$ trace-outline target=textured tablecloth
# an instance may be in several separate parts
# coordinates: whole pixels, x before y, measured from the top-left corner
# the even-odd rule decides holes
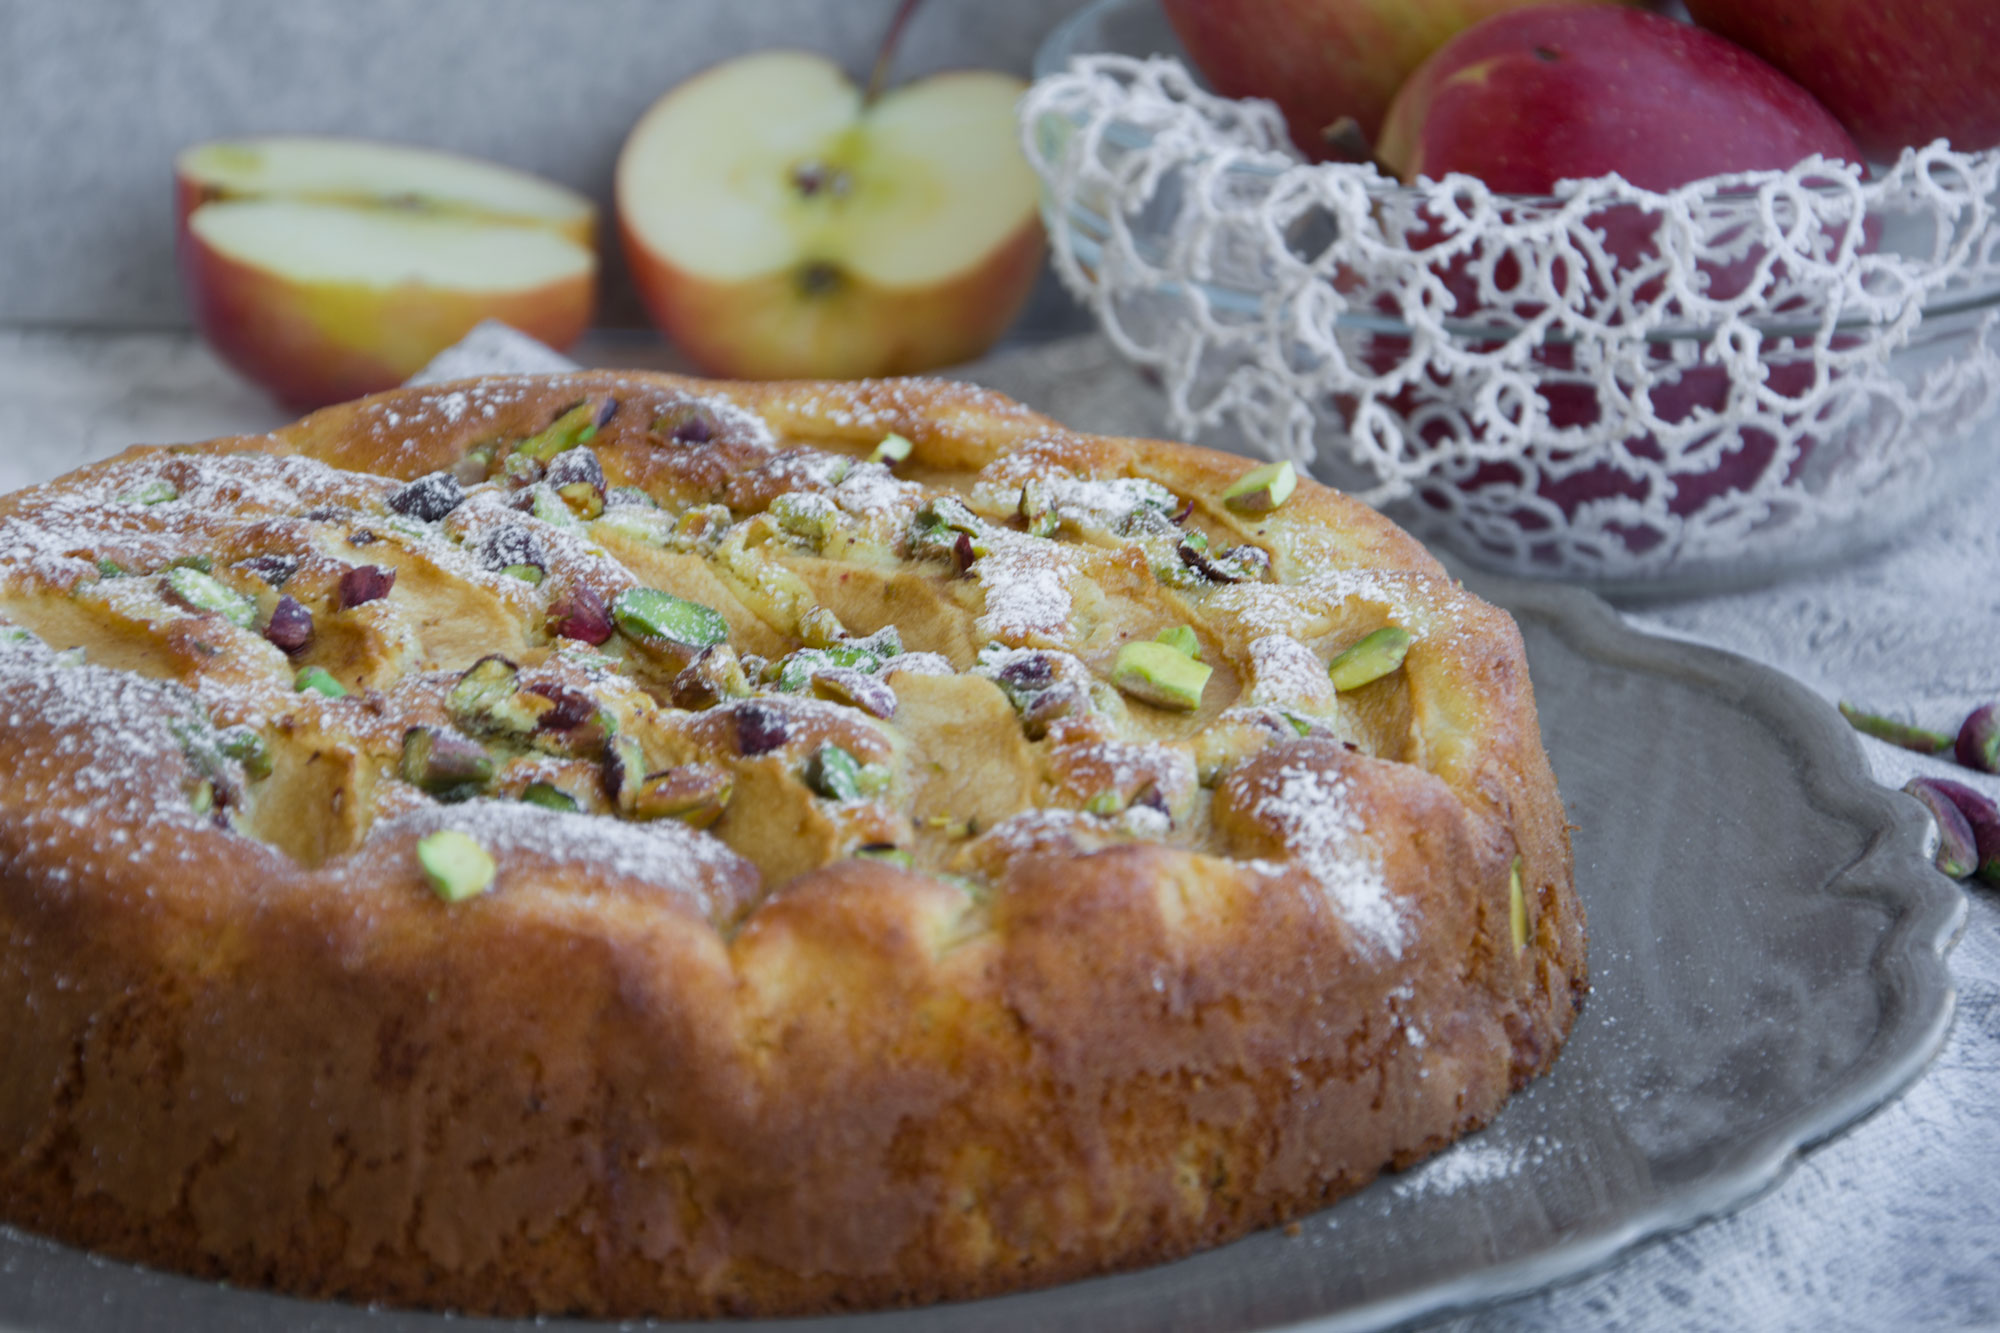
[[[1900,1099],[1803,1158],[1771,1191],[1729,1216],[1640,1247],[1599,1272],[1506,1304],[1427,1326],[1435,1329],[1802,1330],[2000,1327],[2000,894],[1973,888],[1969,923],[1951,959],[1960,999],[1951,1037],[1931,1069]],[[1640,627],[1708,642],[1758,658],[1793,675],[1830,699],[1847,698],[1931,727],[1950,727],[1977,703],[2000,697],[2000,436],[1993,440],[1995,463],[1982,484],[1948,503],[1900,546],[1768,588],[1628,610]],[[87,334],[0,330],[0,490],[43,479],[136,442],[165,443],[267,429],[287,416],[226,372],[186,333]],[[962,372],[1081,429],[1119,434],[1167,435],[1160,399],[1099,338],[1084,337],[1004,353]],[[650,339],[598,338],[577,353],[587,364],[672,366],[671,357]],[[1870,741],[1866,745],[1877,779],[1897,787],[1915,770],[1968,774]],[[474,371],[509,353],[532,360],[537,352],[499,339],[463,365]],[[2000,780],[1969,778],[1997,795]]]

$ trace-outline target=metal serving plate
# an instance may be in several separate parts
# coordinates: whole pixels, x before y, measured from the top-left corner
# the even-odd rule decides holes
[[[1777,1180],[1802,1149],[1844,1128],[1907,1086],[1942,1043],[1954,1002],[1944,956],[1966,911],[1960,890],[1930,867],[1919,807],[1870,783],[1858,743],[1830,707],[1787,677],[1734,655],[1635,633],[1593,597],[1566,589],[1479,579],[1477,589],[1515,612],[1527,641],[1546,740],[1576,829],[1577,876],[1590,917],[1593,995],[1557,1068],[1519,1095],[1488,1130],[1305,1221],[1296,1236],[1273,1231],[1173,1264],[1002,1299],[872,1315],[733,1326],[805,1333],[1020,1329],[1203,1333],[1299,1326],[1322,1330],[1368,1329],[1525,1292],[1597,1266],[1631,1244],[1739,1206]],[[304,1302],[198,1282],[104,1261],[0,1228],[0,1329],[58,1333],[189,1329],[249,1333],[280,1327],[331,1333],[439,1333],[467,1327],[501,1333],[605,1327],[586,1323],[483,1321]]]

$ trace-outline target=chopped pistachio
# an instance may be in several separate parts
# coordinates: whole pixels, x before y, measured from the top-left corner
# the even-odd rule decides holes
[[[814,648],[831,648],[847,635],[845,627],[831,610],[816,605],[803,610],[798,618],[797,628],[800,638]]]
[[[707,709],[731,698],[748,697],[752,692],[748,676],[740,659],[730,645],[722,642],[703,650],[690,665],[675,676],[671,686],[671,699],[676,707],[691,710]]]
[[[198,781],[190,794],[190,803],[194,813],[199,815],[211,813],[216,803],[216,788],[212,780],[204,778]]]
[[[1121,646],[1111,674],[1112,684],[1131,697],[1158,707],[1185,711],[1198,708],[1212,668],[1201,664],[1174,648],[1158,642],[1134,642]]]
[[[897,696],[885,683],[854,668],[830,666],[813,673],[810,682],[811,692],[818,697],[839,704],[860,709],[879,719],[892,719],[898,707]]]
[[[1841,714],[1855,730],[1898,747],[1925,754],[1940,754],[1952,748],[1954,739],[1951,735],[1924,729],[1866,712],[1843,700],[1837,705]]]
[[[1389,674],[1402,666],[1412,641],[1408,631],[1392,624],[1373,631],[1332,659],[1329,665],[1329,677],[1337,691],[1351,691]]]
[[[107,579],[125,576],[127,570],[117,562],[107,559],[101,559],[96,562],[96,568],[100,578]]]
[[[546,577],[545,571],[541,566],[530,563],[519,563],[506,566],[500,571],[505,576],[516,579],[534,586],[539,586]]]
[[[661,642],[700,648],[723,642],[728,638],[729,624],[720,613],[704,605],[657,589],[636,587],[621,592],[612,602],[612,616],[618,628],[629,637],[642,642]]]
[[[162,579],[163,587],[170,599],[199,612],[215,613],[239,628],[249,629],[254,625],[257,613],[255,603],[204,572],[190,567],[170,568]]]
[[[1124,802],[1116,791],[1106,790],[1095,794],[1086,802],[1084,808],[1087,813],[1102,817],[1108,817],[1120,813],[1124,808]]]
[[[313,616],[309,610],[288,593],[279,597],[264,628],[263,634],[268,641],[288,654],[302,651],[313,642],[315,629]]]
[[[523,457],[545,465],[558,455],[591,439],[616,407],[616,399],[597,399],[580,402],[563,412],[545,429],[519,442],[510,458]]]
[[[1188,530],[1181,536],[1181,544],[1199,553],[1206,553],[1210,546],[1210,541],[1206,534],[1198,530]]]
[[[175,557],[162,566],[162,570],[181,569],[193,569],[205,574],[212,573],[214,562],[211,556],[204,554],[196,554]]]
[[[635,807],[639,791],[646,777],[646,762],[644,752],[638,741],[629,735],[617,735],[606,745],[602,760],[602,775],[606,791],[620,811],[630,814]]]
[[[675,521],[663,511],[628,505],[610,508],[592,524],[593,535],[615,535],[650,545],[664,545],[675,528]]]
[[[1190,625],[1181,624],[1162,631],[1156,636],[1156,640],[1195,660],[1199,660],[1201,656],[1200,641]]]
[[[805,772],[806,782],[819,796],[838,801],[853,801],[861,798],[861,764],[841,746],[828,743],[820,746],[809,758]]]
[[[239,762],[251,779],[260,779],[269,776],[273,768],[273,761],[267,745],[259,733],[247,727],[240,727],[221,732],[220,749],[224,755]]]
[[[116,497],[116,502],[149,506],[173,501],[178,498],[178,492],[173,485],[161,479],[153,479],[143,483],[139,486]]]
[[[1313,721],[1302,715],[1280,708],[1278,712],[1285,722],[1298,737],[1309,737],[1315,729]]]
[[[477,660],[460,677],[446,698],[446,709],[455,724],[469,731],[524,736],[535,731],[544,715],[555,706],[548,699],[519,690],[519,669],[509,660],[496,654]]]
[[[543,464],[531,456],[519,453],[508,455],[501,467],[501,473],[507,480],[530,486],[539,481],[544,470]]]
[[[675,767],[646,777],[638,786],[629,806],[632,817],[643,820],[671,818],[698,828],[705,828],[716,822],[725,811],[733,789],[733,776],[727,769],[698,764]]]
[[[1524,866],[1522,858],[1518,855],[1513,858],[1510,869],[1509,900],[1509,920],[1511,937],[1517,953],[1524,949],[1528,941],[1529,926],[1523,874]]]
[[[907,460],[912,453],[913,445],[910,440],[898,433],[892,432],[885,435],[870,454],[869,461],[879,463],[894,464]]]
[[[520,800],[525,803],[560,812],[577,812],[580,808],[579,803],[572,797],[551,783],[539,781],[529,784],[521,793]]]
[[[855,858],[889,863],[905,869],[912,869],[915,861],[909,852],[892,844],[883,843],[865,845],[855,848],[852,854]]]
[[[416,852],[420,865],[433,892],[447,903],[457,903],[487,892],[494,884],[498,868],[492,857],[476,839],[460,831],[447,829],[431,833],[417,841]]]
[[[1288,460],[1253,468],[1241,476],[1222,493],[1221,501],[1228,508],[1242,514],[1257,514],[1268,513],[1283,504],[1296,489],[1297,477],[1293,464]]]
[[[323,667],[312,665],[301,669],[296,675],[294,685],[296,691],[315,693],[327,698],[336,699],[347,697],[349,691]]]
[[[494,762],[483,746],[465,737],[430,727],[414,726],[404,732],[399,771],[404,781],[434,795],[460,798],[474,794],[489,785],[495,773]]]
[[[491,473],[496,453],[494,445],[490,443],[483,443],[468,450],[449,470],[455,480],[465,485],[477,484],[486,480]]]
[[[823,495],[813,492],[788,492],[775,497],[767,509],[782,531],[807,541],[817,549],[831,540],[841,526],[841,514],[837,507]]]

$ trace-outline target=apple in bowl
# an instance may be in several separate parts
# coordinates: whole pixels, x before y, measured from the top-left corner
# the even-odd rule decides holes
[[[654,322],[706,373],[737,378],[841,378],[912,373],[970,359],[989,347],[1015,318],[1040,272],[1044,248],[1036,180],[1019,149],[1014,108],[1024,86],[1011,76],[982,71],[949,71],[870,97],[828,59],[800,51],[772,51],[725,62],[671,90],[645,113],[625,142],[615,174],[618,226],[635,284]]]
[[[1735,172],[1789,169],[1812,158],[1858,164],[1862,154],[1839,122],[1805,90],[1760,59],[1712,33],[1642,11],[1557,4],[1513,11],[1466,30],[1439,49],[1403,86],[1387,114],[1379,147],[1384,161],[1409,183],[1461,172],[1502,193],[1501,212],[1539,210],[1560,181],[1613,175],[1657,193]],[[1552,520],[1635,506],[1678,519],[1725,513],[1752,491],[1763,494],[1804,482],[1818,440],[1799,434],[1786,449],[1769,423],[1805,423],[1823,406],[1811,346],[1794,337],[1771,336],[1759,347],[1760,382],[1745,385],[1699,331],[1651,342],[1640,365],[1604,368],[1619,384],[1601,383],[1574,347],[1557,340],[1533,349],[1537,413],[1546,427],[1537,462],[1489,459],[1456,469],[1425,490],[1428,503],[1500,514],[1502,529],[1532,533]],[[1623,305],[1656,302],[1663,288],[1662,216],[1635,202],[1602,209],[1582,220],[1601,239],[1601,257],[1575,278],[1596,319],[1615,325],[1629,318]],[[1460,251],[1439,220],[1410,237],[1414,250],[1447,249],[1434,269],[1466,325],[1512,327],[1542,312],[1503,304],[1521,274],[1513,256]],[[1746,240],[1729,260],[1698,260],[1702,286],[1716,300],[1739,298],[1765,277],[1768,249]],[[1436,408],[1459,398],[1446,378],[1426,373],[1389,402],[1410,431],[1438,431]],[[1564,435],[1590,435],[1629,410],[1679,440],[1675,447],[1648,431],[1594,445],[1564,445]],[[1734,210],[1725,191],[1694,205],[1719,232],[1756,225],[1753,199]],[[1364,349],[1371,369],[1384,374],[1415,353],[1408,337],[1380,336]],[[1641,524],[1623,535],[1629,552],[1643,554],[1660,534]],[[1482,286],[1500,290],[1501,308],[1482,305]],[[1834,242],[1867,246],[1866,226]],[[1492,269],[1486,285],[1474,270]]]
[[[583,196],[525,173],[458,155],[387,143],[308,136],[275,136],[203,143],[176,157],[177,249],[183,282],[196,326],[224,360],[294,409],[319,406],[397,385],[485,318],[495,318],[560,349],[588,328],[596,296],[595,209]]]

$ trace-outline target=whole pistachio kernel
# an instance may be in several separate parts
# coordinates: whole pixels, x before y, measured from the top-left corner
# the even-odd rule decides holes
[[[890,432],[875,446],[869,457],[869,461],[892,465],[907,460],[912,453],[913,445],[909,439],[896,432]]]
[[[1962,765],[1976,771],[2000,774],[2000,703],[1988,703],[1975,710],[1964,720],[1954,742],[1956,760]]]
[[[430,833],[417,842],[416,855],[430,888],[439,898],[448,903],[461,902],[489,891],[495,882],[497,867],[491,855],[476,839],[458,830],[445,829]]]
[[[1296,489],[1297,477],[1293,464],[1288,460],[1255,467],[1242,475],[1223,492],[1220,498],[1225,507],[1242,514],[1261,514],[1271,512],[1283,504]]]
[[[252,600],[238,593],[210,575],[192,567],[184,566],[167,570],[162,580],[163,590],[169,599],[196,611],[213,613],[239,628],[250,629],[256,622],[256,605]]]
[[[1200,643],[1191,626],[1182,624],[1161,631],[1156,637],[1156,641],[1172,648],[1195,660],[1199,660],[1201,655]]]
[[[1197,708],[1213,669],[1194,660],[1179,650],[1164,643],[1140,641],[1125,644],[1120,649],[1111,674],[1111,683],[1124,693],[1138,700],[1164,709],[1191,711]]]
[[[403,780],[433,795],[449,798],[468,797],[486,788],[495,774],[494,762],[483,746],[467,738],[431,727],[415,726],[405,731],[399,765],[399,774]]]
[[[729,632],[728,622],[720,613],[704,605],[657,589],[634,587],[621,592],[611,603],[612,617],[619,630],[631,638],[644,642],[663,642],[701,648],[724,642]]]
[[[1375,630],[1333,658],[1329,664],[1329,677],[1336,690],[1344,692],[1356,689],[1393,672],[1402,666],[1412,641],[1408,631],[1393,625]]]
[[[294,688],[299,693],[312,692],[331,699],[347,698],[348,692],[344,686],[323,667],[313,665],[301,669],[295,676]]]
[[[1509,918],[1511,938],[1517,953],[1525,949],[1528,939],[1528,920],[1524,879],[1524,862],[1517,854],[1511,862],[1509,889]]]

